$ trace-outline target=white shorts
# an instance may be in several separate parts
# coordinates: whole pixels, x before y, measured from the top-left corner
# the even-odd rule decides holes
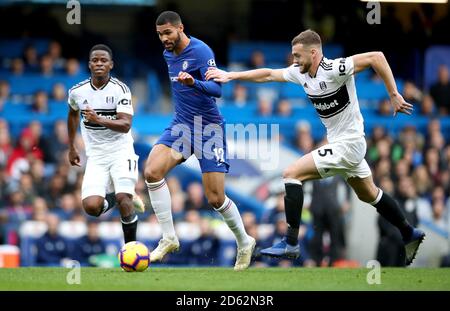
[[[125,193],[133,195],[135,192],[135,186],[138,180],[138,161],[139,157],[133,153],[126,154],[110,155],[102,157],[88,157],[85,172],[83,179],[81,197],[84,199],[90,196],[98,196],[105,197],[106,192]]]
[[[364,157],[366,153],[366,142],[364,137],[356,139],[341,141],[324,145],[319,148],[312,151],[312,155],[317,169],[322,178],[324,178],[336,175],[340,175],[346,179],[353,177],[365,178],[371,175],[371,170]]]

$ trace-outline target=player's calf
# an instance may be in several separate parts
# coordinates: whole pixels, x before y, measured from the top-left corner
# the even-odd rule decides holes
[[[137,229],[138,217],[135,212],[132,200],[132,196],[130,194],[120,193],[115,197],[117,197],[119,209],[121,214],[121,220],[125,243],[132,241],[136,241],[136,233]]]

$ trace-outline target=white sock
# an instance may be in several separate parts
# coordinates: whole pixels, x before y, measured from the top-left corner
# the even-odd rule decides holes
[[[171,210],[171,199],[169,189],[167,185],[165,180],[163,180],[153,183],[146,182],[152,206],[159,223],[161,225],[163,236],[163,238],[172,238],[176,237],[173,221]]]
[[[246,232],[243,224],[242,219],[237,208],[237,207],[233,201],[226,196],[223,205],[219,208],[215,210],[220,213],[228,226],[235,236],[239,248],[248,246],[250,242],[249,237]]]

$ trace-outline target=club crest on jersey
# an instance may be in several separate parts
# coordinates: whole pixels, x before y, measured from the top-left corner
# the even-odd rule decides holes
[[[216,67],[216,64],[214,59],[209,59],[211,60],[208,60],[207,64],[211,67]]]
[[[319,85],[321,89],[321,90],[325,91],[327,88],[327,86],[325,82],[323,81],[322,80],[319,84]]]
[[[188,65],[188,61],[184,61],[182,65],[183,72],[184,71],[187,69]]]
[[[106,99],[106,104],[113,104],[114,102],[114,96],[107,96]]]

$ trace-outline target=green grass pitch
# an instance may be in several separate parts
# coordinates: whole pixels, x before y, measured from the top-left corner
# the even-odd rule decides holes
[[[368,269],[302,268],[252,268],[238,273],[229,268],[161,268],[151,267],[143,273],[127,273],[118,268],[111,269],[93,268],[81,268],[80,278],[81,284],[69,285],[66,280],[68,273],[72,270],[63,268],[32,268],[0,269],[0,290],[93,290],[156,290],[160,291],[183,290],[193,290],[204,291],[215,290],[238,291],[257,290],[265,291],[274,290],[296,291],[311,290],[439,290],[450,291],[450,269],[416,268],[412,269],[398,268],[381,268],[381,284],[368,285],[367,280]]]

